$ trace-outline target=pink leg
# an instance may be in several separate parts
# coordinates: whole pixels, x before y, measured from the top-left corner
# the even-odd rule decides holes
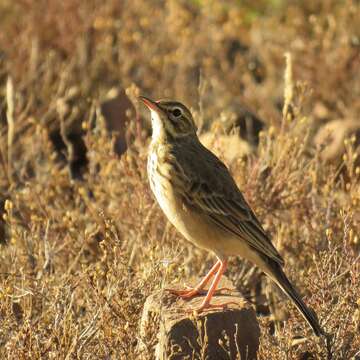
[[[192,297],[198,294],[206,285],[211,278],[218,270],[221,265],[221,261],[219,259],[215,264],[210,270],[207,274],[195,288],[190,288],[185,290],[167,289],[165,289],[171,292],[171,293],[180,297],[184,299],[187,299]]]
[[[227,267],[227,260],[223,260],[223,261],[219,260],[220,262],[220,266],[204,300],[198,309],[195,310],[199,311],[199,312],[207,308],[223,308],[230,304],[234,304],[237,305],[237,304],[233,302],[229,302],[217,305],[211,305],[210,302],[219,283],[219,282]]]

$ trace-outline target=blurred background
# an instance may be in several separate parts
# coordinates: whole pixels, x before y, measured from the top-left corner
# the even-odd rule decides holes
[[[306,115],[311,117],[311,126],[316,144],[324,142],[325,133],[320,129],[325,123],[331,135],[342,139],[332,139],[331,146],[323,156],[328,160],[340,155],[344,135],[358,131],[357,119],[360,108],[359,91],[360,83],[359,74],[360,20],[358,3],[354,1],[192,1],[61,1],[13,1],[2,0],[0,4],[1,17],[0,50],[0,79],[3,90],[9,74],[15,84],[19,99],[14,110],[25,119],[30,117],[41,122],[57,122],[53,110],[62,113],[68,127],[77,128],[83,119],[89,116],[92,100],[102,102],[108,97],[120,97],[109,108],[123,111],[121,118],[125,116],[125,110],[132,108],[123,91],[132,86],[136,87],[135,96],[138,92],[156,98],[176,98],[194,109],[198,122],[206,128],[215,119],[220,119],[223,113],[225,132],[237,125],[242,128],[242,136],[257,143],[257,133],[266,125],[279,126],[282,116],[284,86],[285,52],[291,52],[293,77],[306,95],[299,99]],[[124,120],[107,121],[110,128],[117,126]],[[252,132],[245,126],[247,115],[251,118]],[[4,104],[1,119],[5,121]],[[247,111],[254,112],[255,119]]]
[[[138,103],[137,95],[180,100],[192,109],[201,140],[226,162],[287,261],[289,274],[304,291],[328,329],[338,329],[333,351],[343,359],[354,357],[360,345],[355,335],[360,328],[359,271],[359,215],[360,199],[358,150],[360,142],[360,3],[355,0],[294,1],[274,0],[237,1],[53,0],[0,0],[0,169],[1,317],[0,342],[1,354],[15,359],[30,353],[33,358],[110,357],[151,358],[150,352],[139,351],[137,326],[145,298],[166,281],[180,281],[209,268],[213,259],[199,250],[191,251],[164,219],[150,195],[146,175],[146,150],[151,132],[148,112]],[[324,358],[324,348],[310,343],[293,346],[285,338],[296,328],[307,331],[293,310],[289,327],[282,328],[282,336],[274,342],[274,319],[269,317],[270,307],[261,275],[236,259],[227,274],[241,290],[254,300],[266,331],[260,348],[266,359],[292,358],[301,359]],[[154,338],[146,340],[150,350],[157,336],[154,330]],[[325,317],[330,303],[332,307],[331,316]],[[285,309],[284,300],[277,307]],[[290,318],[282,314],[280,320]]]

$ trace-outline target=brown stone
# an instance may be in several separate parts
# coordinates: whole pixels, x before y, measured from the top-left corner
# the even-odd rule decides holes
[[[158,291],[148,297],[144,307],[140,328],[141,339],[146,339],[150,332],[158,329],[158,343],[155,350],[156,354],[156,359],[163,360],[167,359],[172,360],[199,358],[205,358],[209,360],[234,359],[256,359],[256,355],[259,345],[260,332],[254,309],[233,287],[229,281],[225,279],[219,286],[226,286],[231,290],[223,290],[215,295],[212,300],[212,304],[222,304],[232,302],[225,309],[219,308],[211,309],[198,313],[192,310],[199,307],[204,298],[205,293],[187,301],[180,299],[164,290]]]
[[[345,151],[345,147],[344,143],[345,139],[351,138],[352,136],[355,137],[354,147],[360,147],[360,124],[357,120],[353,119],[337,119],[339,120],[334,120],[328,123],[324,126],[320,128],[315,137],[314,140],[315,145],[321,149],[321,158],[328,162],[338,162],[342,160],[342,156]]]
[[[56,101],[55,112],[50,111],[47,119],[44,125],[48,128],[50,139],[58,155],[58,160],[68,163],[70,175],[71,179],[82,179],[84,174],[87,170],[88,163],[87,154],[87,148],[83,138],[84,132],[82,125],[84,118],[83,113],[91,109],[84,109],[90,105],[84,102],[80,89],[75,86],[69,90],[65,96],[60,98]],[[109,138],[114,137],[114,152],[120,156],[127,150],[127,132],[130,118],[135,119],[135,109],[132,103],[122,88],[114,88],[109,91],[106,97],[99,105],[103,123]],[[97,120],[97,116],[95,119],[95,113],[91,113],[91,128]]]
[[[231,132],[232,130],[236,129],[240,130],[240,137],[248,142],[252,147],[257,147],[259,143],[259,135],[261,131],[265,128],[265,124],[264,120],[259,117],[256,113],[251,110],[243,103],[238,101],[235,101],[227,107],[227,112],[233,116],[229,116],[230,122],[227,123],[227,132]]]
[[[135,109],[133,105],[123,89],[113,89],[108,96],[106,100],[101,103],[101,112],[104,117],[105,123],[106,128],[109,134],[114,134],[115,136],[114,151],[116,154],[121,155],[125,152],[127,148],[126,133],[127,123],[129,119],[126,112],[131,112],[133,117],[135,117]]]
[[[231,164],[234,160],[242,158],[247,156],[252,153],[252,149],[248,142],[240,138],[237,134],[225,135],[221,134],[217,134],[214,132],[206,132],[200,135],[200,142],[206,147],[212,150],[218,157],[222,158],[227,164]]]

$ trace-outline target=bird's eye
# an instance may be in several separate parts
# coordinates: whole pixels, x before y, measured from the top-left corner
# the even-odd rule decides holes
[[[178,108],[176,108],[173,110],[172,111],[173,116],[177,117],[181,116],[182,113],[180,109]]]

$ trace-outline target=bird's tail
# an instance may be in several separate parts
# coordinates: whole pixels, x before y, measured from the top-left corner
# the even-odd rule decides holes
[[[311,327],[317,336],[323,335],[325,334],[323,330],[320,326],[317,318],[314,312],[307,307],[303,301],[300,295],[293,285],[290,282],[282,269],[280,264],[271,259],[267,259],[268,270],[268,274],[272,279],[294,303],[297,308]]]

